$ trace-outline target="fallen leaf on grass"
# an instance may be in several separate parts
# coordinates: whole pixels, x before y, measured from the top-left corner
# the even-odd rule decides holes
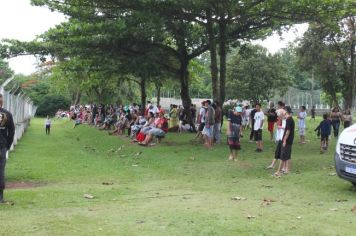
[[[273,188],[273,186],[269,185],[262,185],[262,187],[269,188]]]
[[[83,197],[87,199],[94,199],[94,196],[89,194],[84,194],[84,196]]]
[[[231,200],[239,201],[242,200],[243,201],[244,200],[248,200],[246,198],[237,196],[238,197],[232,197]]]
[[[111,182],[103,182],[102,185],[113,185],[115,183]]]
[[[335,208],[331,208],[330,211],[337,211],[339,209]]]
[[[142,152],[138,152],[134,155],[137,156],[138,156],[142,154]]]
[[[349,200],[345,199],[338,199],[335,201],[340,202],[345,202]]]
[[[269,198],[264,198],[262,203],[261,204],[262,206],[271,205],[272,202],[276,202],[276,200]]]
[[[329,176],[335,176],[337,174],[335,173],[329,173]]]
[[[134,167],[138,167],[139,166],[135,164],[131,165]]]
[[[195,157],[190,157],[189,159],[193,161],[195,160]]]

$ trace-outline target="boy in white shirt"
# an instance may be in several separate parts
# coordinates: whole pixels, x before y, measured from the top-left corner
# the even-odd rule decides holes
[[[300,144],[305,144],[305,132],[306,124],[305,122],[307,115],[305,106],[301,106],[298,115],[298,127],[300,139]]]
[[[256,112],[254,116],[254,119],[255,121],[253,129],[254,129],[254,137],[256,142],[257,148],[255,151],[258,152],[262,152],[263,150],[263,146],[262,135],[264,119],[264,114],[262,110],[261,112],[261,106],[258,102],[256,105]]]

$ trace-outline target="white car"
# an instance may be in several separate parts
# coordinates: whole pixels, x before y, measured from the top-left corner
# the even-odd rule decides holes
[[[343,131],[339,136],[336,148],[335,159],[335,165],[336,171],[339,177],[349,181],[356,186],[356,123]]]

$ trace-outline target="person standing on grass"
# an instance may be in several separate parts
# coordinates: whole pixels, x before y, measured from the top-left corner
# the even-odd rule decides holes
[[[286,111],[286,125],[284,134],[282,140],[281,158],[281,162],[276,173],[274,173],[275,178],[276,177],[280,177],[282,172],[285,174],[289,173],[290,166],[290,162],[292,150],[293,140],[294,142],[294,137],[295,123],[292,116],[292,111],[291,107],[287,106],[285,107]]]
[[[50,135],[51,124],[51,120],[47,114],[47,117],[45,121],[45,129],[46,135]]]
[[[254,129],[255,120],[254,118],[256,111],[256,110],[254,107],[250,112],[250,125],[251,129],[250,136],[250,141],[248,142],[253,142],[254,136],[254,132],[255,134]]]
[[[315,117],[316,111],[315,110],[315,106],[312,106],[311,113],[311,119],[309,119],[315,121]]]
[[[351,109],[347,109],[343,115],[342,116],[342,120],[344,125],[344,129],[349,128],[347,127],[351,126],[352,122],[352,116],[350,110]]]
[[[213,130],[215,122],[215,112],[214,108],[213,108],[210,100],[207,100],[205,104],[206,104],[207,107],[205,115],[205,126],[202,132],[203,136],[204,134],[205,141],[204,146],[209,149],[212,148],[213,144]]]
[[[283,141],[282,141],[286,125],[285,114],[285,110],[283,109],[279,109],[277,112],[277,117],[278,115],[277,121],[276,140],[275,138],[276,143],[275,156],[272,162],[266,169],[273,169],[275,164],[278,161],[276,160],[280,160],[281,152]]]
[[[254,115],[254,128],[253,126],[254,133],[254,137],[256,142],[257,148],[255,151],[258,152],[262,152],[263,150],[263,146],[262,135],[264,119],[264,114],[261,110],[261,106],[258,102],[255,107],[256,108],[256,112]]]
[[[337,107],[333,108],[333,109],[331,113],[331,115],[332,125],[335,139],[337,136],[338,138],[340,124],[341,116],[341,114],[338,107]]]
[[[307,115],[305,106],[301,106],[299,111],[298,114],[298,127],[300,139],[300,144],[305,144],[305,134],[306,124],[305,122]]]
[[[273,141],[274,129],[275,123],[277,122],[277,118],[276,109],[274,108],[274,104],[273,102],[270,103],[270,107],[267,113],[266,112],[268,124],[268,130],[270,134],[270,140]]]
[[[13,120],[12,114],[1,106],[3,106],[3,96],[4,95],[0,94],[0,203],[4,203],[5,176],[6,156],[7,152],[11,147],[13,142],[15,131],[15,126]]]
[[[237,151],[241,149],[240,140],[241,135],[242,137],[242,129],[243,131],[242,124],[242,119],[243,119],[241,114],[242,112],[242,107],[238,106],[234,110],[230,111],[228,115],[227,132],[227,142],[229,146],[230,151],[229,160],[237,161]]]
[[[196,135],[195,139],[202,140],[203,136],[202,132],[205,126],[205,116],[207,108],[206,107],[206,101],[204,101],[201,103],[201,107],[199,111],[198,118],[197,116],[198,131]]]
[[[326,151],[328,147],[328,143],[329,137],[331,134],[331,122],[328,116],[328,114],[324,114],[323,116],[323,120],[315,130],[315,131],[319,132],[317,134],[321,136],[320,154],[322,154]]]

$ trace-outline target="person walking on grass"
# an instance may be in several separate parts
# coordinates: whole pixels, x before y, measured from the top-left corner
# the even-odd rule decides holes
[[[343,115],[342,116],[342,121],[344,125],[344,129],[349,128],[347,127],[351,126],[352,122],[352,116],[350,110],[351,109],[347,109]]]
[[[240,141],[240,137],[242,136],[243,127],[242,126],[242,120],[243,118],[241,114],[242,112],[242,107],[238,106],[234,110],[230,111],[228,115],[227,132],[227,142],[229,146],[230,151],[229,160],[232,161],[237,161],[237,151],[241,149]]]
[[[317,135],[321,137],[320,154],[323,154],[326,150],[327,152],[329,136],[331,135],[331,125],[332,127],[331,121],[328,116],[328,114],[323,114],[323,120],[319,125],[314,131],[317,131]]]
[[[305,122],[307,115],[305,106],[301,106],[299,111],[298,114],[298,128],[300,139],[300,144],[305,144],[305,134],[306,124]]]
[[[263,146],[262,135],[264,119],[264,114],[261,110],[261,106],[258,102],[255,107],[256,111],[256,112],[254,116],[254,128],[253,126],[254,133],[254,137],[256,142],[257,148],[255,151],[258,152],[262,152],[263,150]]]
[[[51,124],[51,120],[47,114],[47,117],[45,121],[45,129],[46,135],[50,135]]]
[[[8,151],[11,147],[13,142],[15,132],[15,128],[12,115],[11,113],[2,107],[3,105],[3,96],[4,95],[0,94],[0,203],[5,203],[4,197],[5,181],[5,173],[6,159],[6,155]]]
[[[272,176],[279,177],[280,177],[282,173],[287,174],[289,173],[290,168],[290,164],[292,149],[294,138],[295,123],[292,116],[292,109],[288,106],[286,106],[286,125],[284,134],[282,140],[281,158],[281,162],[280,163],[277,172]]]

